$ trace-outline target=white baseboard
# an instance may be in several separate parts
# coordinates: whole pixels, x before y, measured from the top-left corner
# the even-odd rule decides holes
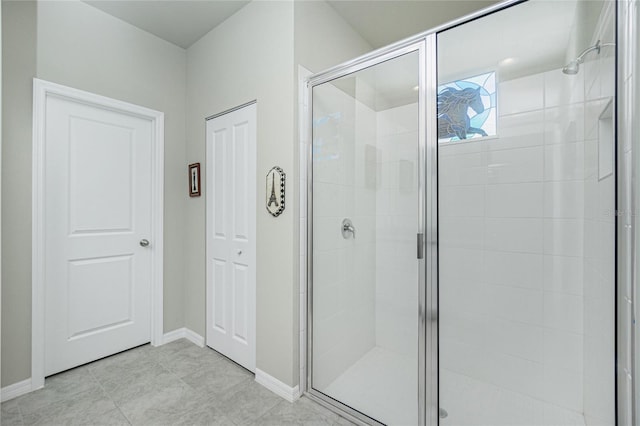
[[[28,393],[36,389],[32,389],[32,383],[31,378],[24,380],[7,386],[0,389],[0,397],[1,403],[23,395]]]
[[[256,368],[255,373],[255,381],[286,400],[290,402],[293,402],[301,396],[298,384],[294,387],[289,386],[263,371]]]
[[[204,347],[204,338],[190,329],[183,327],[164,334],[162,344],[165,344],[179,339],[184,338],[190,341],[196,345],[200,347]]]

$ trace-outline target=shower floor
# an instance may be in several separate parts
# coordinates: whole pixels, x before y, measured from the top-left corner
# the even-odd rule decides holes
[[[448,412],[448,417],[439,423],[443,426],[561,426],[585,426],[584,418],[582,414],[444,369],[440,373],[440,399],[442,407]],[[324,393],[384,423],[391,425],[417,425],[417,405],[414,392],[417,388],[416,360],[380,347],[375,347],[361,358],[326,388]]]
[[[417,425],[417,402],[416,393],[417,387],[416,360],[381,347],[374,347],[335,380],[325,389],[325,393],[383,423],[402,425]]]
[[[448,417],[439,423],[444,426],[478,426],[482,425],[501,426],[585,426],[584,416],[580,413],[478,380],[448,370],[442,369],[440,375],[441,388],[440,393],[440,406],[448,412]]]

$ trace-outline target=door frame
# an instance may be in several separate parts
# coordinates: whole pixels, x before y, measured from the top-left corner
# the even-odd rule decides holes
[[[151,345],[156,346],[162,345],[163,335],[163,223],[164,201],[164,113],[129,103],[35,78],[33,84],[32,216],[32,324],[31,389],[35,390],[44,387],[45,371],[45,225],[45,143],[46,101],[48,97],[56,97],[106,109],[148,120],[152,122],[151,201],[151,237],[155,249],[151,253]]]
[[[420,245],[423,255],[417,258],[418,266],[418,308],[416,312],[418,327],[417,345],[418,405],[418,425],[431,425],[434,419],[426,417],[435,410],[427,411],[427,405],[437,400],[437,308],[437,166],[437,141],[434,104],[437,93],[436,80],[436,62],[427,60],[435,55],[436,35],[430,33],[406,40],[361,57],[325,72],[307,77],[304,81],[306,85],[306,99],[300,103],[300,114],[307,147],[306,158],[300,160],[306,162],[306,246],[306,304],[306,322],[300,327],[306,331],[306,341],[300,343],[305,346],[301,353],[306,354],[305,379],[303,389],[306,396],[357,424],[383,425],[375,419],[313,388],[313,300],[314,294],[313,271],[313,120],[313,91],[315,87],[342,77],[412,53],[418,53],[419,102],[418,137],[417,143],[418,201],[416,208],[418,213],[417,232],[424,237]]]
[[[253,239],[250,243],[254,255],[252,272],[250,277],[254,298],[252,302],[254,331],[250,344],[252,348],[252,355],[254,366],[254,375],[257,369],[256,363],[257,357],[257,236],[258,186],[257,175],[258,123],[258,101],[255,99],[209,116],[205,118],[205,187],[204,191],[205,197],[205,316],[205,328],[204,345],[212,349],[207,339],[211,311],[208,291],[210,278],[208,265],[209,255],[209,232],[210,228],[209,217],[210,209],[213,209],[214,201],[210,191],[211,186],[210,175],[211,170],[209,160],[211,151],[211,160],[216,161],[207,140],[208,136],[207,127],[208,122],[247,107],[255,106],[255,117],[256,136],[255,145],[249,153],[252,157],[249,161],[250,166],[248,179],[254,194],[249,210],[249,218],[251,225],[250,230],[253,234]]]

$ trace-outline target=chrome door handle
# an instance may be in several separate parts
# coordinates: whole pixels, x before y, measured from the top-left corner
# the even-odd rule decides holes
[[[143,239],[141,240],[140,240],[139,244],[141,245],[139,246],[145,247],[149,246],[150,243],[149,242],[147,239]]]

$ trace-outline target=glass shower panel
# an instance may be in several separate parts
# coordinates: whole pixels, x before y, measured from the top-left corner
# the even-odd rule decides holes
[[[614,216],[615,165],[613,124],[615,97],[615,1],[543,1],[531,0],[438,34],[439,286],[439,399],[442,425],[615,425],[614,342],[615,251]]]
[[[311,388],[379,422],[390,424],[418,424],[418,261],[416,255],[416,235],[419,229],[418,138],[418,116],[419,52],[414,51],[313,88],[313,181],[312,305]]]

